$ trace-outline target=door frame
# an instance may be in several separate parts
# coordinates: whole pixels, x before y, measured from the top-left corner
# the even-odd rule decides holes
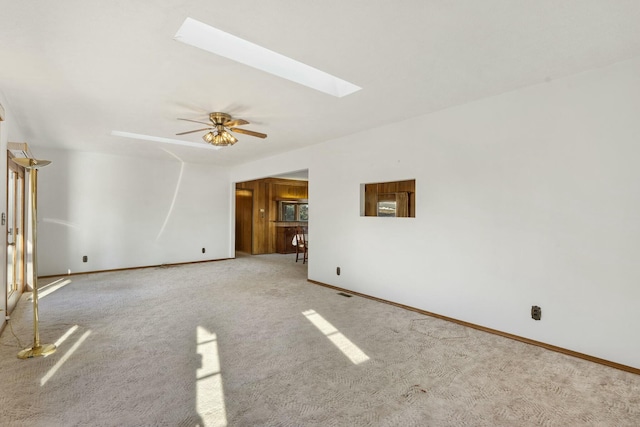
[[[15,156],[9,151],[7,151],[7,170],[6,199],[5,236],[6,254],[4,262],[5,288],[5,307],[7,315],[14,309],[19,299],[25,288],[26,267],[25,234],[26,188],[26,176],[24,168],[11,161]],[[15,283],[15,289],[9,292],[9,280],[8,273],[9,263],[8,259],[9,253],[8,233],[14,224],[7,224],[12,215],[9,215],[10,209],[14,209],[13,216],[14,223],[16,222],[21,225],[17,229],[13,254],[13,259],[14,269],[13,276]],[[15,173],[19,179],[14,181],[15,186],[13,190],[14,198],[14,207],[9,206],[9,198],[10,194],[9,187],[11,183],[9,176]]]

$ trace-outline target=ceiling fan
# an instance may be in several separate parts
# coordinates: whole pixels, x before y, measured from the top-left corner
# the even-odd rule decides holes
[[[234,119],[228,114],[220,112],[214,112],[209,114],[210,123],[203,122],[189,119],[185,119],[179,118],[178,120],[193,122],[206,125],[209,127],[190,131],[178,133],[175,135],[183,135],[198,132],[209,131],[201,138],[206,142],[215,146],[227,146],[235,144],[238,140],[229,132],[239,133],[261,138],[267,138],[266,134],[236,127],[249,124],[249,122],[242,119]]]

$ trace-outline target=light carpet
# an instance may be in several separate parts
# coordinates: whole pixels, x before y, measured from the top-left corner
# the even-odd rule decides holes
[[[49,357],[19,361],[16,356],[21,347],[7,326],[0,338],[0,426],[636,426],[640,426],[640,376],[581,360],[360,297],[346,298],[333,290],[306,282],[306,267],[288,255],[262,255],[217,262],[66,277],[47,287],[47,281],[41,280],[40,322],[41,340],[45,343],[59,342],[58,351]],[[12,327],[24,347],[32,343],[32,310],[25,294],[12,316]]]

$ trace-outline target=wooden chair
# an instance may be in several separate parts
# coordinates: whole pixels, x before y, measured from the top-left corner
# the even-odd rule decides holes
[[[308,248],[307,239],[306,235],[307,231],[306,227],[296,227],[295,245],[296,247],[296,262],[298,262],[299,256],[302,255],[303,260],[303,264],[305,264],[308,257]]]

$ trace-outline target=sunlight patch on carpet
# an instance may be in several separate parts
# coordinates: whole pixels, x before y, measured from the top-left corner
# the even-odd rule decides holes
[[[63,287],[71,283],[71,279],[58,279],[58,280],[38,289],[38,299],[41,299]],[[29,299],[32,300],[31,296]]]
[[[216,426],[223,427],[227,426],[225,403],[220,366],[216,334],[210,332],[201,326],[197,326],[197,352],[201,359],[200,366],[196,371],[196,410],[205,426]]]
[[[86,339],[91,333],[88,329],[74,344],[58,361],[47,373],[40,381],[40,385],[43,386],[51,379],[63,364],[67,361]],[[71,335],[77,329],[77,325],[69,330],[59,341],[63,341]]]
[[[78,325],[74,325],[73,327],[69,328],[69,330],[58,339],[54,344],[56,347],[60,347],[61,344],[65,342],[67,338],[73,334],[78,328]]]
[[[345,336],[336,328],[319,314],[313,310],[308,310],[301,313],[316,327],[341,351],[356,365],[369,360],[369,357],[358,347]]]

